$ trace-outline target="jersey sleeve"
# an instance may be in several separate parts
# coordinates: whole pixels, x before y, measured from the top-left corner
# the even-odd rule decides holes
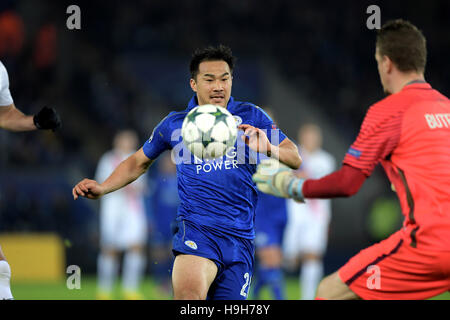
[[[401,132],[401,124],[402,114],[397,111],[393,113],[391,108],[382,104],[376,104],[371,107],[367,113],[363,122],[359,133],[356,139],[347,152],[343,161],[343,163],[359,169],[367,176],[371,175],[375,167],[381,160],[385,159],[390,155],[397,145],[399,141]]]
[[[356,194],[363,184],[367,177],[361,170],[344,164],[340,169],[321,178],[317,179],[306,179],[302,187],[302,193],[305,198],[314,198],[327,199],[339,197],[348,197]]]
[[[4,106],[8,106],[14,103],[10,92],[9,85],[9,79],[7,71],[3,64],[0,61],[0,107]]]
[[[170,121],[168,116],[162,120],[154,129],[150,137],[143,146],[143,151],[146,156],[150,159],[155,160],[160,154],[166,150],[171,149],[170,140],[171,133],[170,132]]]

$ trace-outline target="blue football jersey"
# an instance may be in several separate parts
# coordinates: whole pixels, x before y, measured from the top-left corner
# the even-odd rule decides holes
[[[206,161],[194,157],[183,144],[181,134],[181,129],[183,121],[188,112],[198,105],[196,94],[193,96],[186,110],[179,112],[172,112],[156,126],[150,138],[143,146],[143,150],[148,158],[155,159],[165,150],[170,149],[176,162],[177,170],[178,190],[180,201],[178,212],[179,218],[212,228],[228,234],[249,239],[254,239],[254,226],[255,210],[257,202],[257,189],[252,180],[258,161],[263,157],[250,149],[241,139],[243,131],[239,129],[236,144],[222,158]],[[260,108],[252,103],[235,101],[231,96],[226,109],[234,116],[238,124],[248,124],[266,131],[268,137],[272,144],[277,145],[283,141],[286,137],[283,132],[275,127],[271,118]]]

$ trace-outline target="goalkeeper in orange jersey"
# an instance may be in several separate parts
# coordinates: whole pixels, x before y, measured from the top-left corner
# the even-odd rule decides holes
[[[253,178],[261,191],[301,200],[307,198],[327,198],[351,196],[357,192],[363,183],[372,173],[377,164],[381,163],[398,196],[405,220],[402,228],[388,238],[359,252],[341,268],[321,281],[315,297],[326,299],[426,299],[450,290],[450,112],[450,100],[434,89],[424,79],[427,52],[425,36],[415,26],[405,20],[395,20],[387,23],[378,31],[375,56],[382,85],[388,96],[369,108],[357,137],[345,156],[341,169],[320,179],[299,179],[287,168],[273,161],[261,164]]]

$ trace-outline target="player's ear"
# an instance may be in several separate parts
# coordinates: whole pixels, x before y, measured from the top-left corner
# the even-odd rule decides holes
[[[195,79],[191,78],[190,80],[190,84],[191,88],[194,92],[197,92],[197,87],[196,89],[197,85]]]
[[[390,74],[392,72],[394,65],[394,64],[391,59],[387,56],[383,56],[383,65],[385,73]]]

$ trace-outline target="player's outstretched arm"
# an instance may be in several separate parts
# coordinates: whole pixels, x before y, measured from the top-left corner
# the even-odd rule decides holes
[[[37,129],[33,121],[33,116],[28,116],[24,114],[19,110],[13,105],[14,104],[4,107],[0,107],[0,128],[10,131],[14,131],[18,132],[35,130]]]
[[[25,131],[29,131],[39,129],[50,129],[54,130],[61,127],[61,122],[60,118],[55,109],[47,107],[43,107],[36,115],[32,116],[26,115],[16,108],[14,104],[4,107],[0,107],[0,128],[11,131],[21,132]]]
[[[90,199],[97,199],[106,194],[110,193],[123,187],[134,181],[140,176],[145,173],[153,161],[146,156],[141,148],[135,153],[119,164],[119,165],[104,182],[100,184],[96,180],[84,179],[81,181],[73,188],[72,193],[75,201],[80,196]]]
[[[286,166],[274,159],[269,159],[262,161],[253,177],[253,181],[257,184],[258,189],[265,193],[271,194],[279,197],[292,198],[301,202],[306,198],[319,198],[326,199],[338,197],[349,197],[357,193],[367,177],[360,169],[345,164],[338,170],[319,179],[304,179],[300,177]]]
[[[269,140],[266,134],[263,130],[247,124],[243,124],[237,127],[245,132],[242,136],[243,141],[253,150],[257,152],[265,154],[270,157],[278,160],[293,169],[298,169],[302,162],[302,160],[298,152],[298,148],[290,139],[286,138],[277,146],[272,145]]]

